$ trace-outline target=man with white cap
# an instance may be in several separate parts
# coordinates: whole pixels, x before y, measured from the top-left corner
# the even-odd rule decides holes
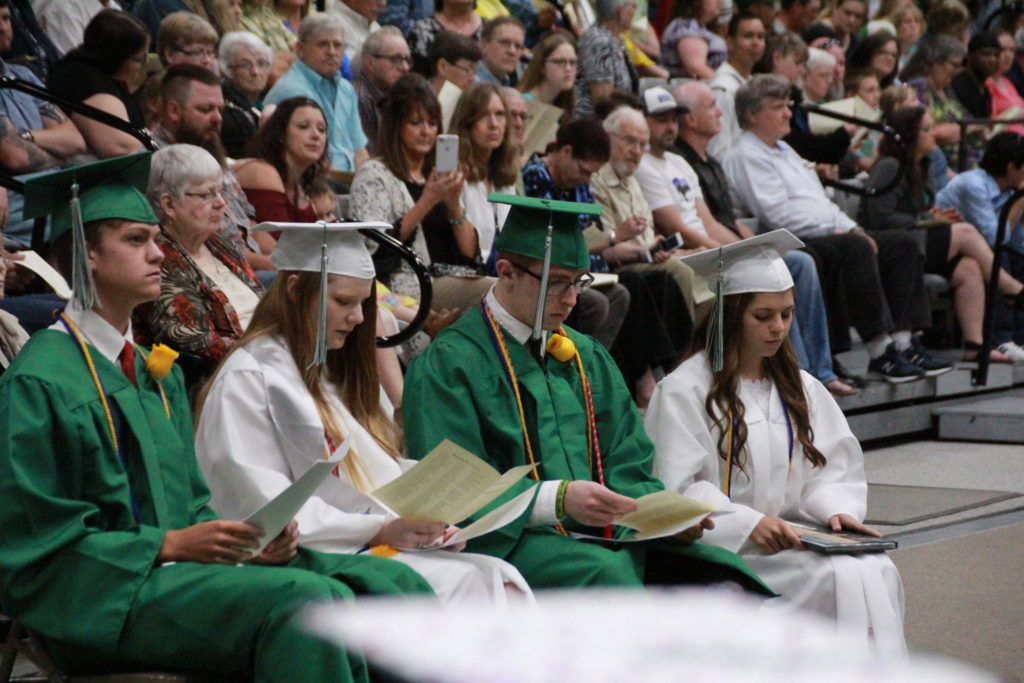
[[[430,589],[408,568],[378,559],[329,555],[300,548],[293,523],[256,556],[263,531],[250,523],[221,520],[208,504],[209,494],[194,457],[191,414],[180,369],[170,366],[176,353],[160,346],[147,353],[132,343],[131,313],[136,305],[157,298],[161,284],[157,220],[145,195],[150,155],[141,153],[26,179],[26,210],[33,215],[53,213],[54,248],[73,284],[73,298],[58,324],[33,336],[0,381],[0,527],[0,598],[4,611],[41,635],[52,658],[67,673],[164,668],[224,678],[241,675],[263,681],[324,680],[363,681],[368,678],[364,660],[309,637],[294,616],[312,601],[352,599],[355,591],[390,593]]]
[[[371,501],[366,494],[400,476],[403,470],[398,431],[380,390],[375,351],[376,300],[373,285],[376,270],[359,228],[389,229],[388,223],[284,224],[264,223],[256,229],[282,230],[272,259],[280,274],[258,306],[249,327],[219,369],[196,408],[200,415],[196,435],[200,464],[210,486],[213,505],[224,514],[239,516],[273,499],[347,438],[352,447],[341,465],[296,514],[303,545],[321,551],[354,555],[365,551],[410,566],[425,577],[443,601],[470,600],[500,606],[507,604],[506,584],[529,596],[530,589],[515,568],[500,559],[479,554],[423,549],[453,532],[442,524],[421,522],[395,517]]]
[[[667,488],[728,510],[704,536],[706,542],[738,552],[783,598],[765,606],[769,609],[808,609],[829,617],[885,652],[905,652],[902,622],[904,602],[899,572],[884,553],[825,555],[806,550],[795,522],[816,524],[835,532],[847,530],[875,538],[879,534],[863,525],[867,494],[862,450],[838,407],[819,382],[800,370],[786,335],[794,313],[793,280],[780,255],[803,245],[787,230],[778,230],[683,259],[696,271],[707,278],[718,301],[705,330],[708,351],[693,354],[657,386],[644,422],[656,448],[654,471]]]
[[[580,213],[600,214],[595,205],[493,194],[490,200],[513,205],[496,242],[498,281],[481,302],[445,331],[411,364],[406,376],[404,410],[407,445],[411,458],[422,458],[447,437],[502,470],[527,463],[537,466],[530,478],[518,483],[505,497],[534,488],[536,494],[530,510],[514,522],[470,544],[470,549],[504,558],[517,567],[533,588],[595,585],[636,587],[644,583],[710,582],[727,578],[754,590],[766,589],[734,554],[693,542],[703,528],[692,528],[653,549],[639,543],[608,547],[573,539],[568,532],[583,532],[611,539],[628,531],[611,527],[623,515],[636,510],[635,498],[664,488],[649,472],[654,451],[642,427],[641,417],[612,359],[599,343],[564,326],[579,291],[590,285],[589,257],[578,219]]]

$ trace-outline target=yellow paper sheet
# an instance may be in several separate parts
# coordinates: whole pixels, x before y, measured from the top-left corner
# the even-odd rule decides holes
[[[544,153],[547,145],[555,139],[559,124],[559,119],[563,113],[562,109],[533,99],[528,101],[528,114],[524,144],[527,157],[536,152]]]
[[[615,522],[617,525],[631,528],[643,534],[678,526],[682,522],[706,515],[716,510],[715,506],[689,498],[668,490],[664,490],[637,498],[637,511],[624,516]]]
[[[536,492],[532,487],[518,495],[455,533],[446,542],[426,549],[442,548],[452,546],[475,538],[507,525],[522,515],[529,506]]]
[[[853,97],[821,104],[822,108],[839,113],[872,121],[877,121],[880,117],[880,112],[872,107],[859,97]],[[809,113],[808,122],[813,134],[826,134],[835,130],[844,124],[842,121],[814,113]]]
[[[502,475],[475,455],[446,439],[419,463],[396,479],[370,494],[374,499],[404,519],[454,524],[467,518],[506,491],[533,468],[530,464],[512,468]]]

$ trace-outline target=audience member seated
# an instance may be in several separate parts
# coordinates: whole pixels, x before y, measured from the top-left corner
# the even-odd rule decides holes
[[[518,88],[526,100],[533,100],[562,109],[564,113],[559,120],[562,125],[574,119],[575,107],[574,93],[577,69],[577,57],[574,38],[565,31],[557,31],[545,37],[534,47],[531,60],[518,84]]]
[[[808,59],[806,65],[806,72],[801,83],[804,100],[812,104],[817,104],[827,101],[835,73],[836,60],[832,55],[825,51],[811,46],[808,52]]]
[[[631,332],[618,337],[612,353],[639,406],[645,408],[657,379],[656,373],[663,374],[672,368],[683,351],[691,344],[694,328],[706,314],[711,295],[704,284],[695,279],[692,271],[677,258],[683,251],[662,249],[664,238],[655,234],[652,214],[634,175],[649,140],[648,127],[643,115],[635,109],[623,105],[612,112],[602,123],[610,139],[610,159],[592,178],[594,200],[602,206],[600,234],[584,233],[631,292],[631,312],[647,319],[634,327],[627,318],[625,325]],[[647,295],[655,304],[652,310],[643,311],[639,302]],[[631,288],[629,275],[639,275],[645,288]]]
[[[190,11],[181,11],[167,15],[160,24],[156,40],[156,52],[164,68],[182,63],[192,64],[206,68],[216,75],[220,75],[217,57],[217,48],[218,34],[210,23],[198,15]]]
[[[391,26],[382,28],[370,34],[363,43],[360,58],[360,69],[352,81],[358,97],[359,114],[363,131],[367,139],[367,151],[370,156],[377,155],[378,105],[388,90],[401,76],[409,71],[411,62],[410,50],[398,28]]]
[[[382,27],[377,20],[383,8],[387,3],[383,0],[329,0],[326,4],[325,11],[336,15],[342,20],[344,27],[345,53],[353,61],[362,51],[363,44],[368,36]]]
[[[107,9],[98,13],[86,27],[83,43],[60,59],[47,83],[48,89],[73,102],[90,105],[124,120],[139,128],[145,128],[144,113],[126,84],[137,77],[145,66],[149,40],[145,26],[132,16],[117,10]],[[139,149],[142,143],[136,138],[78,113],[68,114],[81,133],[90,152],[101,159],[124,155]]]
[[[883,89],[893,84],[896,79],[900,57],[900,45],[893,33],[879,32],[868,36],[858,43],[847,64],[848,71],[867,69],[871,70],[877,77],[881,88]]]
[[[677,87],[673,95],[683,111],[679,118],[679,132],[673,148],[692,168],[698,177],[701,193],[712,216],[735,236],[749,237],[752,233],[738,222],[726,175],[718,159],[709,152],[709,143],[719,134],[721,113],[708,86],[700,82],[686,82]],[[796,315],[790,330],[790,340],[802,367],[823,383],[828,391],[836,395],[850,395],[858,392],[858,388],[841,380],[834,371],[829,339],[828,317],[814,259],[804,252],[792,251],[782,257],[796,284]]]
[[[829,5],[821,15],[821,20],[802,34],[803,38],[810,43],[820,36],[826,36],[837,41],[844,54],[851,54],[857,43],[857,34],[867,21],[867,11],[868,3],[864,0],[837,0]]]
[[[917,88],[920,102],[929,109],[936,123],[935,130],[936,139],[950,166],[961,166],[958,149],[961,133],[959,121],[967,118],[967,112],[949,87],[965,55],[965,48],[961,41],[949,35],[936,35],[923,38],[900,77],[902,81]],[[984,144],[983,127],[974,125],[967,127],[968,168],[973,167],[980,158]]]
[[[85,151],[85,142],[75,125],[57,106],[28,94],[12,89],[0,89],[0,169],[12,176],[48,170],[68,163],[72,157]],[[34,221],[25,219],[22,214],[24,196],[8,189],[3,203],[5,220],[0,221],[5,243],[31,247]],[[0,54],[6,54],[11,46],[13,35],[10,19],[11,11],[8,0],[0,0]],[[8,64],[0,58],[0,76],[23,80],[42,88],[43,84],[28,67]],[[1,30],[4,25],[8,27],[7,31]]]
[[[224,172],[224,183],[221,194],[226,204],[221,236],[243,254],[254,269],[261,271],[273,270],[269,258],[263,252],[272,250],[272,239],[264,233],[249,233],[256,212],[246,198],[234,172],[231,168],[221,138],[221,127],[225,106],[220,82],[213,73],[204,68],[189,64],[180,64],[167,69],[161,83],[161,108],[156,126],[152,133],[154,140],[161,145],[185,143],[202,147],[218,160]],[[258,244],[257,239],[266,240]]]
[[[721,130],[711,141],[709,151],[719,157],[724,155],[741,132],[736,120],[734,100],[736,90],[750,78],[756,64],[763,58],[766,47],[766,27],[761,18],[748,12],[740,12],[733,15],[726,32],[726,42],[728,49],[728,59],[717,70],[709,82],[718,106],[722,112],[721,123]]]
[[[959,213],[962,219],[978,229],[990,246],[995,244],[1000,213],[1014,191],[1024,184],[1024,137],[1012,132],[996,134],[988,143],[978,169],[967,171],[954,177],[936,197],[936,206],[943,210],[952,209]],[[1015,361],[1024,361],[1024,316],[1012,309],[997,306],[996,328],[994,337],[998,350]],[[1024,276],[1024,229],[1019,226],[1020,204],[1010,212],[1004,244],[1002,264],[1012,276],[1021,281]]]
[[[904,593],[898,570],[884,552],[827,556],[805,548],[791,522],[810,522],[836,532],[845,530],[870,536],[881,535],[864,525],[868,493],[861,448],[840,409],[815,380],[801,372],[785,336],[794,312],[794,283],[778,257],[783,247],[736,245],[726,257],[709,254],[691,256],[694,269],[709,278],[722,273],[721,332],[705,325],[704,333],[721,334],[721,365],[700,347],[657,387],[644,423],[655,445],[654,471],[670,490],[729,511],[703,537],[705,542],[740,553],[781,596],[764,609],[812,611],[833,621],[855,644],[872,646],[880,653],[901,656],[907,651],[903,630]],[[788,249],[800,244],[789,235],[775,233],[775,240],[789,239]]]
[[[896,33],[900,46],[900,58],[898,67],[899,73],[904,69],[916,50],[919,42],[924,34],[925,28],[924,15],[920,7],[912,2],[893,12],[893,20],[896,27]]]
[[[995,74],[985,81],[985,85],[991,95],[992,101],[991,116],[1017,119],[1024,118],[1024,99],[1008,76],[1016,63],[1015,58],[1015,44],[1011,33],[1004,30],[996,33],[1000,47],[1000,58],[998,70]],[[1024,134],[1024,125],[1019,123],[1009,126],[1008,130]]]
[[[526,140],[525,133],[529,116],[528,102],[520,91],[510,86],[501,87],[501,94],[506,106],[508,114],[508,123],[511,133],[511,141],[515,145],[517,153],[516,168],[521,168],[528,160],[525,151]],[[522,177],[516,173],[516,194],[522,194]]]
[[[966,66],[951,80],[950,89],[972,118],[990,118],[992,114],[992,96],[986,85],[987,80],[999,73],[1000,59],[1000,46],[997,34],[993,32],[984,32],[973,35],[968,44]]]
[[[428,54],[430,85],[437,95],[446,81],[462,90],[466,90],[476,80],[481,53],[478,42],[454,32],[445,30],[440,32],[430,46]]]
[[[315,100],[325,115],[328,126],[330,166],[339,171],[354,171],[367,158],[366,139],[360,124],[357,97],[353,86],[338,73],[342,64],[344,44],[342,21],[332,14],[311,14],[302,21],[296,46],[297,60],[265,96],[265,104],[268,109],[290,98],[300,96]]]
[[[638,88],[638,76],[625,50],[621,34],[629,28],[636,10],[635,0],[595,0],[596,23],[586,30],[576,46],[578,57],[576,80],[576,117],[594,116],[595,103],[617,89],[635,93]]]
[[[11,11],[11,29],[14,35],[11,46],[4,54],[5,59],[26,65],[33,69],[39,79],[45,82],[52,73],[60,54],[38,21],[34,12],[33,3],[28,0],[8,0]]]
[[[428,56],[432,43],[445,31],[456,33],[478,43],[482,35],[483,23],[480,17],[474,10],[475,0],[435,0],[436,13],[415,22],[408,36],[408,41],[413,55],[413,70],[425,76],[432,75],[428,63]]]
[[[780,10],[772,26],[772,33],[777,34],[791,34],[798,37],[816,21],[822,8],[822,0],[781,0]]]
[[[852,324],[867,345],[870,375],[892,383],[911,381],[952,369],[950,365],[931,358],[914,340],[913,332],[931,326],[930,306],[923,282],[923,257],[914,239],[902,231],[880,232],[871,237],[828,198],[814,171],[782,138],[789,132],[791,115],[788,104],[790,85],[784,77],[760,74],[737,92],[737,113],[744,132],[723,163],[736,204],[757,218],[762,231],[786,228],[801,238],[820,265],[830,324],[832,353],[837,353],[850,349],[848,330]]]
[[[956,312],[964,339],[964,360],[974,361],[981,346],[986,284],[992,267],[992,250],[972,224],[961,221],[958,210],[936,208],[927,167],[928,154],[935,146],[932,117],[927,110],[919,107],[897,111],[887,121],[906,148],[905,153],[890,136],[884,137],[879,148],[879,157],[866,184],[868,188],[880,188],[890,183],[898,171],[902,154],[907,154],[907,168],[899,184],[887,193],[866,197],[861,203],[859,221],[873,231],[899,230],[906,231],[924,227],[925,271],[941,275],[951,282]],[[1024,307],[1024,296],[1017,297],[1024,286],[1001,269],[999,280],[999,292],[1014,300],[1014,310]],[[1009,357],[994,349],[991,360],[1008,361]]]
[[[525,30],[521,21],[513,16],[500,16],[485,23],[481,33],[480,42],[482,58],[478,66],[477,80],[502,85],[515,85],[518,80],[520,60],[525,48]]]
[[[222,75],[221,87],[225,105],[221,130],[221,139],[227,153],[232,159],[246,156],[248,146],[255,135],[260,121],[260,112],[263,104],[262,96],[266,88],[273,53],[256,35],[246,31],[226,33],[221,40],[219,48],[220,71]]]
[[[447,308],[462,311],[473,307],[494,281],[486,276],[480,254],[480,239],[460,199],[468,172],[480,173],[479,167],[467,163],[464,156],[462,167],[442,174],[434,167],[434,149],[441,122],[440,104],[426,81],[417,74],[405,74],[393,85],[381,104],[379,138],[382,144],[377,156],[360,168],[353,183],[349,203],[350,218],[359,221],[382,221],[394,224],[394,236],[412,248],[431,269],[434,295],[432,305],[437,312]],[[391,253],[377,254],[378,276],[397,294],[419,297],[418,283],[410,267]],[[464,93],[464,98],[492,89],[493,85],[480,84]],[[504,109],[502,104],[501,134],[498,138],[499,148],[505,152]],[[468,105],[463,105],[464,113],[471,110]],[[460,140],[460,147],[466,146],[468,141]]]
[[[317,102],[308,98],[294,97],[283,101],[259,130],[252,149],[254,158],[236,166],[235,171],[248,200],[254,206],[256,223],[269,221],[282,222],[316,222],[317,216],[310,194],[314,179],[325,176],[329,167],[327,145],[329,130],[324,114]],[[264,242],[264,252],[271,251],[268,244]],[[276,241],[277,234],[271,233]]]
[[[662,65],[668,69],[670,76],[703,79],[710,79],[728,56],[728,49],[725,40],[713,30],[720,14],[720,0],[675,0],[673,11],[674,18],[664,30],[661,40]]]
[[[239,338],[251,319],[263,288],[241,254],[219,236],[225,204],[220,191],[223,183],[221,166],[214,157],[202,149],[191,145],[171,145],[153,154],[147,195],[159,218],[161,231],[157,243],[162,251],[160,295],[154,302],[141,305],[135,313],[136,332],[141,344],[164,343],[189,357],[182,362],[190,392],[197,392],[220,360]]]
[[[4,528],[0,597],[6,613],[40,635],[54,664],[68,674],[169,669],[215,679],[256,678],[271,683],[299,680],[366,681],[366,662],[332,644],[313,642],[294,616],[312,602],[353,599],[353,588],[378,593],[429,592],[429,587],[412,569],[376,558],[336,556],[299,548],[296,524],[291,524],[257,555],[262,530],[254,525],[220,519],[208,505],[209,494],[194,457],[192,418],[180,370],[169,367],[169,375],[147,370],[142,353],[132,342],[132,310],[160,295],[157,217],[137,186],[146,187],[149,157],[98,167],[76,169],[39,207],[40,213],[56,213],[57,249],[73,254],[69,201],[72,182],[78,182],[88,255],[80,249],[75,260],[90,268],[98,306],[72,305],[60,323],[30,339],[0,386],[0,499],[0,527]]]
[[[388,0],[386,7],[382,10],[378,21],[382,26],[393,25],[399,28],[404,36],[408,37],[415,23],[432,15],[434,10],[434,0]]]
[[[531,594],[526,582],[512,566],[496,558],[460,551],[461,547],[426,549],[456,531],[442,523],[416,521],[377,511],[367,512],[364,495],[402,475],[401,434],[381,393],[375,347],[376,298],[373,294],[374,266],[361,235],[352,230],[331,232],[324,238],[329,256],[325,292],[321,292],[321,258],[307,249],[311,238],[318,241],[323,232],[315,227],[284,234],[275,258],[282,274],[258,306],[251,326],[223,363],[197,407],[197,452],[211,490],[211,503],[228,514],[268,503],[337,445],[350,438],[352,448],[334,476],[328,478],[296,514],[303,543],[318,550],[356,556],[367,550],[412,567],[426,579],[444,602],[471,602],[476,609],[508,606],[508,591],[525,599]],[[311,373],[318,342],[315,321],[323,295],[327,301],[326,362]],[[436,497],[440,490],[421,492]]]
[[[240,24],[241,28],[258,36],[274,53],[268,84],[272,84],[285,73],[296,59],[294,48],[300,23],[309,11],[311,0],[249,0],[244,6]]]
[[[608,161],[610,150],[609,137],[597,119],[584,118],[559,127],[555,140],[544,155],[535,153],[521,171],[525,196],[590,204],[595,203],[590,185],[591,177]],[[593,337],[608,349],[612,348],[628,312],[630,299],[628,291],[620,283],[605,287],[585,289],[577,294],[577,303],[569,318],[571,327]],[[579,215],[581,229],[589,227],[592,217],[587,215]],[[608,266],[596,258],[596,270],[606,270]]]
[[[776,64],[782,67],[773,69],[773,73],[785,76],[792,85],[790,96],[792,103],[792,124],[785,140],[801,157],[819,164],[836,165],[848,154],[852,141],[852,135],[856,128],[853,124],[845,123],[829,133],[817,134],[811,131],[808,113],[798,106],[804,102],[805,92],[800,88],[800,83],[806,84],[809,68],[797,67],[801,77],[797,80],[792,79],[792,65],[786,61]],[[834,77],[835,58],[832,54],[810,47],[807,51],[809,61],[810,50],[816,50],[819,60],[832,60]],[[819,75],[825,78],[823,67],[819,65]],[[822,94],[820,88],[814,91],[817,96]],[[833,78],[828,78],[830,87]]]

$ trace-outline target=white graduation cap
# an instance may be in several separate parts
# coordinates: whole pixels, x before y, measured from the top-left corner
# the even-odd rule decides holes
[[[722,367],[722,333],[721,298],[727,295],[761,292],[782,292],[793,288],[794,283],[788,268],[782,258],[785,253],[803,247],[804,243],[786,229],[779,229],[764,234],[683,257],[681,261],[692,268],[695,273],[706,278],[711,289],[715,294],[715,303],[709,327],[708,350],[709,361],[713,370],[718,372]]]
[[[375,268],[364,236],[357,231],[363,229],[387,230],[393,227],[391,223],[375,222],[329,223],[325,222],[309,223],[263,222],[254,227],[254,231],[281,232],[271,259],[278,270],[316,272],[321,274],[317,345],[313,365],[322,364],[326,359],[326,295],[328,274],[342,275],[365,279],[375,278]]]

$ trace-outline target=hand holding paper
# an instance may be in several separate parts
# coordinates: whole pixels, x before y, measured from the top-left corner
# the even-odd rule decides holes
[[[707,517],[718,510],[715,506],[683,496],[672,491],[662,490],[636,499],[637,510],[617,519],[615,524],[636,530],[638,534],[615,540],[618,542],[633,542],[673,536],[700,523]],[[573,534],[578,537],[596,538],[600,537],[577,534]]]

